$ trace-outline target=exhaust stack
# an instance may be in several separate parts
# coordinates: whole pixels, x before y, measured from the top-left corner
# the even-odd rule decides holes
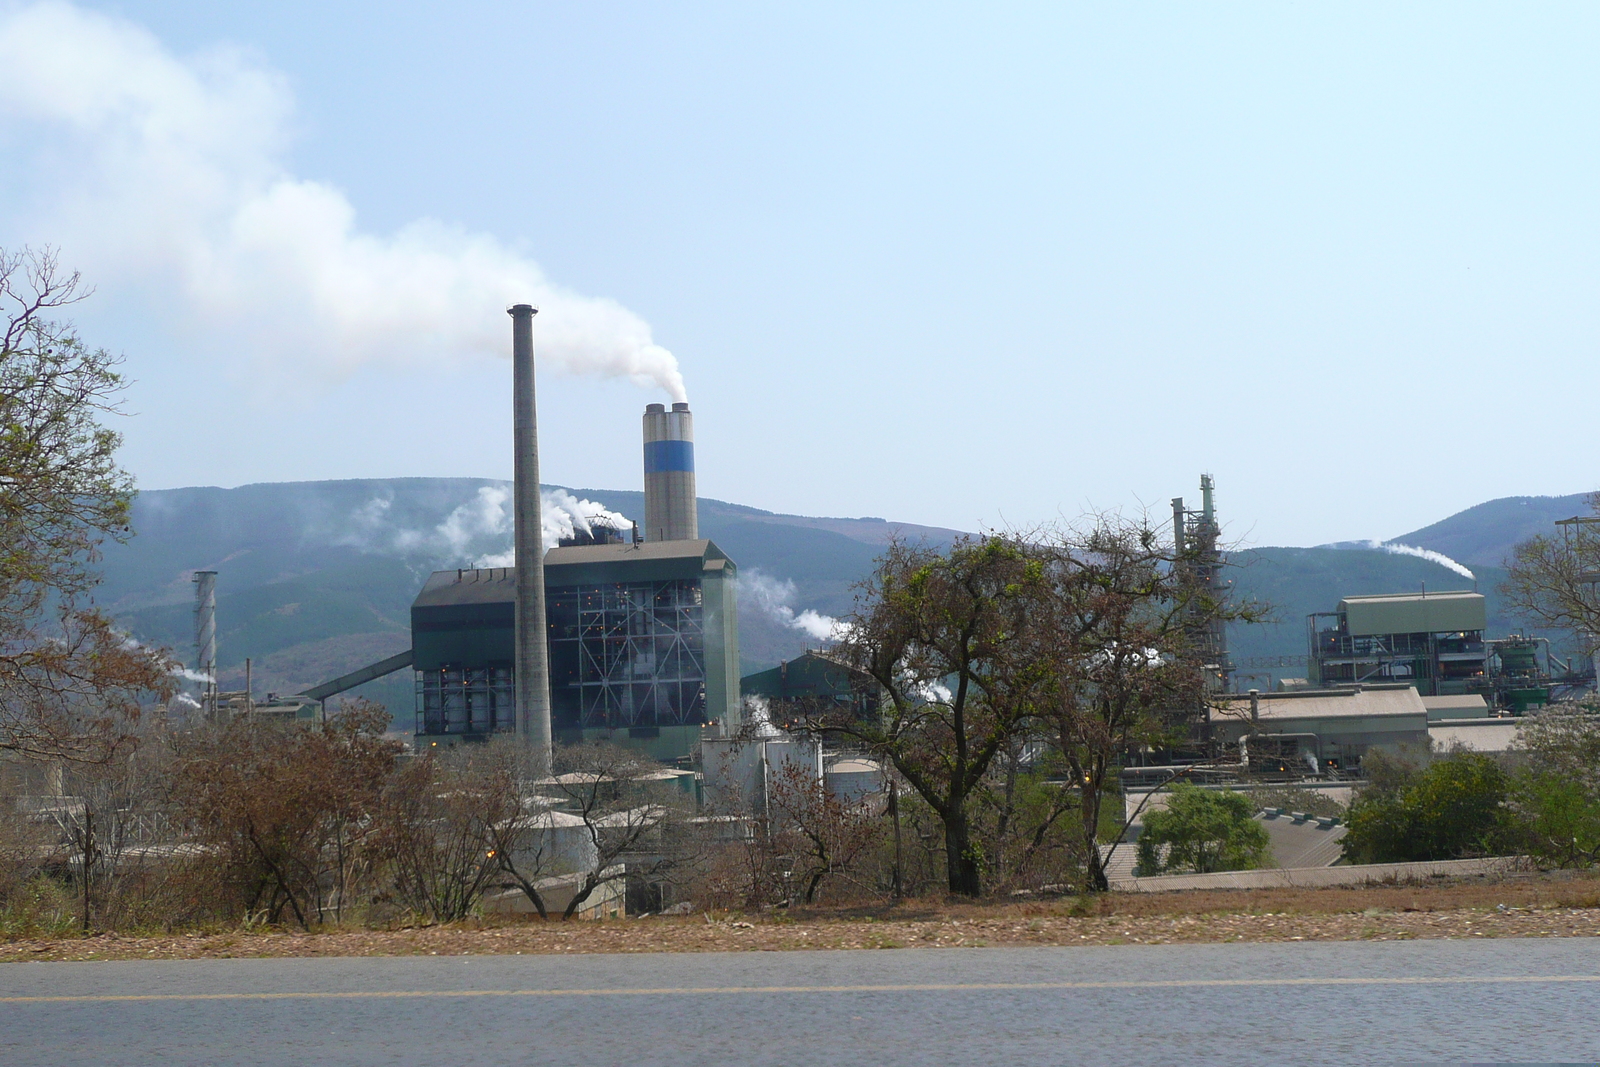
[[[517,732],[532,748],[539,773],[548,773],[552,756],[551,707],[549,676],[535,395],[533,341],[533,318],[538,310],[525,303],[507,309],[513,320],[514,466],[514,538],[516,573],[515,656],[516,718]]]
[[[215,681],[216,643],[216,585],[217,571],[195,571],[192,579],[196,586],[195,618],[196,672],[205,675],[212,685]]]
[[[688,403],[673,403],[671,412],[662,404],[648,404],[643,418],[645,490],[645,538],[649,542],[698,539],[698,530],[692,418]]]

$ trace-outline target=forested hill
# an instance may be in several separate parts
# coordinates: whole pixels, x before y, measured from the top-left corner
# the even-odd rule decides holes
[[[491,559],[509,549],[509,484],[496,480],[459,478],[330,481],[148,491],[135,501],[133,542],[108,548],[98,600],[140,639],[163,644],[192,660],[192,571],[217,570],[219,655],[224,686],[242,684],[244,658],[251,657],[258,691],[293,692],[409,647],[409,605],[429,571]],[[701,531],[735,558],[741,569],[741,650],[746,670],[767,666],[817,644],[816,627],[804,629],[802,611],[833,617],[849,611],[856,583],[893,535],[947,544],[957,531],[863,518],[820,518],[784,515],[714,500],[700,500]],[[1230,640],[1240,662],[1304,655],[1306,614],[1331,609],[1343,594],[1473,587],[1473,582],[1432,561],[1368,548],[1261,548],[1239,552],[1232,573],[1237,593],[1272,603],[1276,622],[1233,629]],[[1397,540],[1453,555],[1474,569],[1478,588],[1490,598],[1491,631],[1504,634],[1516,624],[1499,610],[1496,590],[1504,547],[1584,507],[1582,497],[1493,500]],[[569,506],[585,500],[631,520],[643,517],[641,492],[547,487]],[[411,707],[410,680],[402,676],[372,684],[367,693],[399,710]],[[1279,676],[1303,670],[1292,664],[1273,670]]]

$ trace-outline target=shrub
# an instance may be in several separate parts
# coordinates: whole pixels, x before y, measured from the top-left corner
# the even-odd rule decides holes
[[[1265,828],[1254,819],[1255,806],[1247,795],[1230,791],[1203,789],[1185,781],[1173,785],[1166,809],[1146,815],[1137,848],[1137,871],[1141,876],[1190,870],[1197,873],[1258,868],[1270,861],[1270,843]]]
[[[1454,859],[1496,854],[1505,849],[1513,837],[1507,801],[1510,782],[1496,760],[1475,752],[1457,752],[1422,769],[1410,764],[1376,760],[1383,772],[1351,804],[1343,856],[1352,863],[1381,863]]]

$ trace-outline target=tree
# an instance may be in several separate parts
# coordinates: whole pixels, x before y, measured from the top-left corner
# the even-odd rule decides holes
[[[1528,757],[1527,764],[1514,776],[1511,793],[1524,849],[1535,858],[1564,867],[1588,867],[1600,862],[1600,719],[1578,707],[1556,705],[1523,723],[1515,749]]]
[[[1371,753],[1362,762],[1374,774],[1349,808],[1343,851],[1351,863],[1380,863],[1454,859],[1495,854],[1508,844],[1509,814],[1506,804],[1510,783],[1504,770],[1490,756],[1462,750],[1421,769]]]
[[[850,803],[836,796],[804,766],[792,762],[783,764],[767,785],[768,812],[765,834],[769,857],[780,865],[786,893],[798,889],[803,904],[815,904],[826,882],[839,879],[860,885],[861,867],[875,854],[884,839],[882,820],[864,802]]]
[[[439,922],[453,922],[467,917],[503,870],[515,873],[509,832],[521,814],[520,784],[504,746],[497,744],[427,754],[396,771],[384,791],[378,849],[391,867],[395,894],[402,904]],[[535,892],[533,898],[543,916],[543,905]]]
[[[950,893],[976,897],[983,891],[982,845],[973,839],[971,800],[1000,754],[1035,713],[1027,692],[1040,666],[1024,655],[1032,607],[1044,581],[1044,564],[1025,542],[998,535],[960,538],[946,551],[894,541],[864,586],[836,653],[852,666],[871,675],[886,695],[878,719],[864,720],[851,715],[829,716],[818,724],[859,743],[889,763],[938,817],[943,827],[947,883]]]
[[[379,802],[401,746],[384,738],[389,716],[383,707],[366,701],[348,701],[324,724],[280,724],[242,719],[184,738],[179,746],[173,787],[175,806],[190,828],[196,842],[209,850],[221,875],[247,913],[263,913],[267,922],[280,923],[288,913],[302,928],[343,918],[359,887],[370,879],[380,854]]]
[[[675,877],[690,866],[697,855],[682,798],[671,793],[677,786],[664,780],[662,766],[637,752],[604,743],[583,743],[559,747],[554,754],[554,776],[542,782],[580,822],[585,847],[580,851],[566,850],[561,862],[577,867],[578,885],[562,916],[567,921],[604,885],[630,877],[646,882]]]
[[[1097,892],[1109,888],[1099,844],[1102,805],[1124,753],[1142,746],[1165,747],[1188,740],[1188,727],[1206,700],[1204,646],[1197,638],[1215,621],[1256,619],[1261,608],[1250,604],[1230,605],[1218,599],[1193,565],[1193,548],[1178,552],[1145,523],[1103,515],[1084,531],[1065,527],[1036,537],[1046,555],[1048,592],[1028,632],[1044,676],[1037,686],[1038,718],[1047,726],[1069,768],[1080,798],[1078,827],[1086,890]]]
[[[1592,653],[1600,639],[1600,554],[1600,492],[1587,498],[1593,515],[1562,523],[1559,532],[1535,537],[1516,545],[1501,592],[1510,611],[1535,622],[1576,635]]]
[[[1185,871],[1200,873],[1253,869],[1266,865],[1271,850],[1267,832],[1254,817],[1255,806],[1247,795],[1227,790],[1206,790],[1185,781],[1173,784],[1165,809],[1146,814],[1137,847],[1139,874],[1148,875]]]
[[[98,580],[92,568],[104,539],[126,540],[133,482],[114,460],[120,436],[99,422],[113,412],[122,384],[117,357],[85,345],[73,330],[49,317],[83,297],[79,275],[63,273],[51,252],[0,253],[0,504],[0,749],[49,758],[103,761],[131,737],[128,725],[137,718],[142,698],[165,699],[173,692],[171,665],[164,655],[136,644],[114,630],[108,617],[84,602]]]

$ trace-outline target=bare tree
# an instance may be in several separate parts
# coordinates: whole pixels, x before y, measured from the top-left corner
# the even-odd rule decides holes
[[[884,841],[885,825],[880,813],[874,809],[870,798],[851,803],[836,796],[804,766],[786,762],[769,780],[767,789],[768,811],[764,835],[771,860],[781,869],[780,877],[787,897],[797,889],[804,905],[816,903],[826,882],[843,881],[870,892],[876,889],[862,876]]]
[[[0,572],[0,749],[60,759],[102,761],[129,739],[143,699],[166,699],[173,690],[170,664],[164,655],[140,646],[114,631],[109,618],[83,601],[98,579],[92,568],[104,539],[126,540],[133,484],[114,458],[121,437],[100,422],[114,412],[122,384],[117,357],[85,345],[71,328],[51,318],[84,296],[79,275],[64,273],[50,251],[0,252]]]
[[[1505,580],[1499,588],[1510,610],[1528,620],[1571,633],[1582,641],[1587,651],[1593,652],[1600,643],[1600,492],[1587,498],[1592,514],[1563,521],[1556,532],[1534,537],[1515,546]]]
[[[562,747],[555,752],[555,775],[543,783],[580,820],[586,846],[578,863],[579,882],[562,916],[568,920],[602,887],[630,876],[644,882],[677,878],[687,871],[696,858],[695,836],[688,826],[688,811],[682,799],[667,790],[675,789],[661,765],[634,751],[611,745],[585,743]]]
[[[506,838],[501,828],[515,824],[521,810],[518,783],[499,754],[474,746],[444,753],[427,755],[396,772],[385,791],[380,850],[392,866],[395,894],[408,907],[439,922],[454,922],[468,916],[505,865],[498,856]]]
[[[301,927],[342,919],[379,858],[380,824],[376,816],[386,781],[393,769],[399,745],[382,737],[389,718],[382,707],[365,701],[349,701],[324,724],[283,725],[242,720],[185,739],[178,753],[173,796],[199,844],[207,848],[244,909],[276,923],[289,913]]]

